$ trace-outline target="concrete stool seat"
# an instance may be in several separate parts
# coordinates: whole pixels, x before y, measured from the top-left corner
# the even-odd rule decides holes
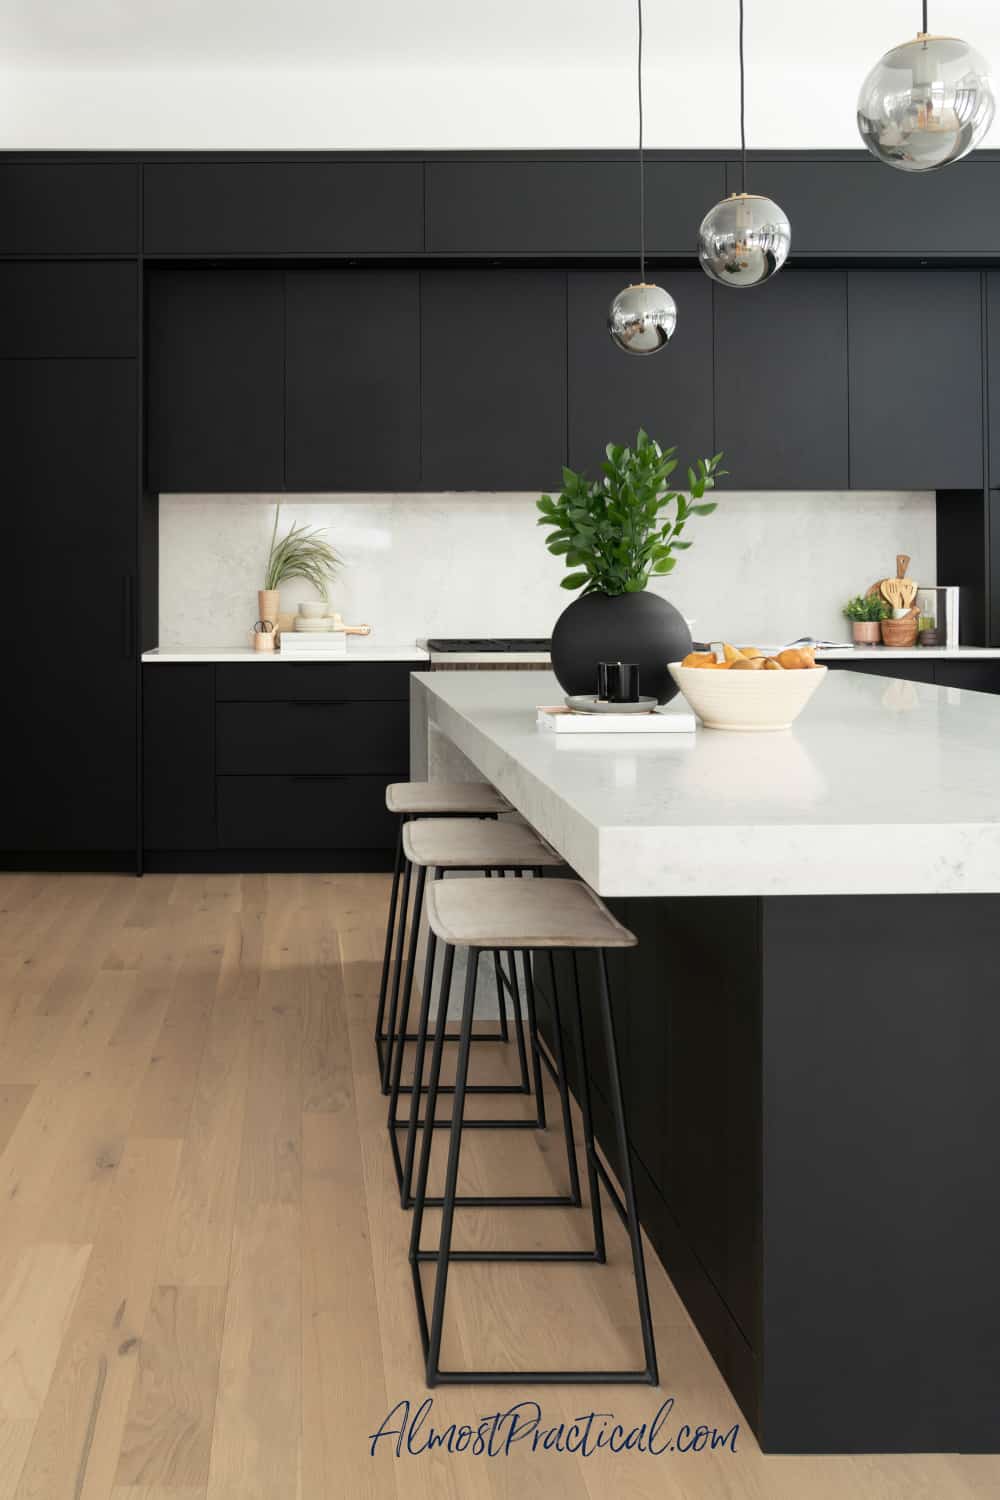
[[[390,784],[386,789],[386,806],[391,813],[406,817],[419,817],[449,815],[490,816],[511,811],[510,803],[488,783],[471,782],[466,783],[404,782]]]
[[[445,944],[466,948],[511,949],[604,949],[636,946],[636,938],[609,911],[589,887],[580,881],[552,880],[543,883],[518,881],[497,883],[484,892],[481,880],[452,880],[432,884],[426,898],[427,920],[432,930]]]
[[[405,858],[416,866],[447,870],[527,869],[560,866],[564,861],[526,825],[514,822],[488,822],[473,818],[439,819],[430,818],[404,824],[403,849]]]

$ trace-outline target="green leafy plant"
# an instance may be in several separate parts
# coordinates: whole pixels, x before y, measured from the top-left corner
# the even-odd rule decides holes
[[[560,581],[562,588],[615,595],[643,591],[653,575],[666,575],[676,566],[675,552],[688,549],[692,543],[681,538],[686,524],[692,515],[706,516],[717,508],[715,502],[699,503],[725,471],[719,468],[723,454],[700,460],[687,471],[688,493],[673,490],[668,481],[678,465],[675,447],[664,449],[640,429],[634,448],[608,444],[602,480],[590,481],[587,476],[564,467],[562,493],[555,499],[546,494],[536,503],[541,514],[537,524],[551,529],[546,544],[551,554],[562,557],[573,571]]]
[[[852,622],[880,622],[890,618],[892,611],[887,602],[878,594],[856,596],[848,601],[843,608],[843,615]]]
[[[276,590],[284,583],[294,579],[302,579],[312,584],[324,600],[328,598],[328,585],[342,567],[342,560],[331,545],[322,538],[324,528],[307,528],[294,524],[285,536],[278,541],[277,535],[280,513],[280,504],[276,509],[265,575],[265,590]]]

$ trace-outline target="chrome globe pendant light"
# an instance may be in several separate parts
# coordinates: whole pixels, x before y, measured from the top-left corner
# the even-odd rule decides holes
[[[780,270],[788,256],[791,242],[791,226],[783,210],[769,198],[747,192],[747,156],[745,115],[744,5],[739,1],[739,44],[741,171],[741,191],[718,203],[704,218],[699,229],[698,250],[700,264],[707,275],[722,285],[743,288],[760,285]]]
[[[931,171],[961,159],[981,141],[993,120],[995,104],[989,63],[963,40],[928,33],[927,0],[922,1],[922,29],[915,39],[889,50],[869,73],[860,90],[857,108],[857,124],[862,141],[876,159],[902,171],[916,173]]]
[[[628,354],[647,355],[655,353],[664,348],[674,333],[677,319],[676,303],[663,288],[645,281],[645,193],[643,127],[643,21],[642,0],[638,0],[638,150],[640,193],[640,283],[625,288],[614,298],[609,309],[607,324],[610,335],[617,346]]]

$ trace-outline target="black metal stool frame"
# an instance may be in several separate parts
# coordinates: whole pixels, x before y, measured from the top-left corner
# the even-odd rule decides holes
[[[414,815],[402,814],[399,819],[376,1021],[374,1039],[382,1093],[388,1095],[391,1058],[385,1044],[395,1042],[395,1036],[385,1028],[386,1008],[389,997],[389,981],[392,974],[391,1010],[394,1015],[398,1002],[403,945],[412,869],[407,860],[404,873],[403,826]],[[499,1029],[496,1034],[479,1034],[475,1039],[479,1042],[509,1042],[509,1029],[505,994],[501,995]],[[399,896],[401,883],[404,895],[403,916],[397,946],[396,961],[393,965],[393,949],[399,912]],[[495,813],[472,814],[458,812],[427,815],[437,817],[463,817],[474,816],[493,821],[499,816]],[[415,1033],[403,1037],[404,1043],[417,1040]],[[458,1033],[451,1033],[446,1040],[458,1042]]]
[[[510,979],[503,973],[499,951],[487,950],[493,953],[499,991],[509,986],[513,1005],[521,1075],[520,1084],[465,1084],[464,1094],[510,1095],[534,1092],[536,1104],[535,1118],[465,1120],[465,1128],[545,1130],[547,1123],[542,1067],[549,1073],[559,1092],[570,1183],[569,1194],[541,1196],[482,1196],[463,1200],[463,1206],[513,1207],[517,1206],[578,1207],[582,1204],[561,1032],[557,1032],[557,1062],[552,1063],[540,1045],[531,968],[526,954],[522,955],[533,1083],[528,1082],[521,995],[517,980],[516,954],[510,952]],[[424,1121],[419,1118],[420,1096],[430,1094],[423,1077],[437,939],[430,931],[417,1032],[412,1086],[400,1084],[404,1047],[398,1041],[393,1054],[388,1129],[402,1208],[413,1207],[412,1180],[416,1135],[430,1120],[432,1129],[450,1129],[449,1119],[438,1119],[428,1106]],[[414,976],[419,915],[422,909],[427,867],[419,867],[404,994],[400,1034],[407,1034]],[[439,1001],[447,1010],[454,953],[446,951],[447,971],[443,979]],[[411,1104],[408,1122],[398,1119],[398,1103],[401,1093],[409,1093]],[[407,1133],[405,1155],[401,1154],[395,1132],[405,1126]],[[434,1096],[454,1094],[456,1085],[441,1085],[438,1079]],[[428,1198],[424,1206],[441,1206],[441,1198]],[[485,870],[484,876],[503,875],[503,870]],[[436,868],[433,878],[441,879],[445,871]],[[455,872],[478,873],[480,867]],[[523,870],[515,869],[514,876],[520,878]],[[395,1017],[390,1022],[390,1032],[395,1028]]]
[[[658,1372],[653,1328],[625,1116],[621,1076],[605,952],[597,949],[600,1008],[608,1061],[612,1112],[621,1165],[622,1198],[597,1152],[594,1137],[576,951],[572,954],[582,1113],[594,1232],[594,1249],[586,1251],[456,1251],[451,1248],[455,1209],[467,1203],[456,1195],[478,965],[482,948],[467,949],[467,970],[439,1242],[437,1251],[423,1251],[420,1242],[433,1131],[423,1130],[411,1231],[409,1255],[428,1387],[442,1385],[583,1384],[658,1384]],[[599,1187],[603,1186],[628,1231],[645,1360],[642,1370],[443,1371],[439,1366],[449,1264],[453,1262],[606,1261]],[[426,1108],[433,1119],[445,1032],[446,994],[442,983]],[[429,1322],[419,1266],[427,1261],[437,1264],[432,1309]],[[444,975],[450,979],[455,949],[446,945]],[[555,988],[554,964],[551,949],[548,953]]]

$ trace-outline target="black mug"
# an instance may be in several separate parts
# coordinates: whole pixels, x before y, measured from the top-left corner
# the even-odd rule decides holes
[[[599,662],[598,667],[598,700],[616,703],[633,703],[639,700],[639,665],[619,662]]]

